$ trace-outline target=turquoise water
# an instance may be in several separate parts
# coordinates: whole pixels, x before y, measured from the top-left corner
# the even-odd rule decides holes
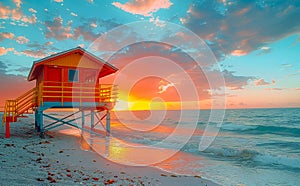
[[[197,119],[198,122],[196,131],[187,143],[181,149],[182,153],[177,161],[168,161],[162,162],[157,166],[176,173],[183,173],[200,174],[204,177],[212,180],[223,185],[236,185],[240,184],[249,185],[300,185],[300,108],[287,108],[285,109],[251,109],[227,110],[224,119],[220,132],[209,148],[203,151],[198,150],[199,143],[202,135],[201,131],[205,129],[210,112],[206,110],[201,111],[199,118],[195,118],[187,117],[182,119],[188,121]],[[164,117],[163,121],[158,124],[154,117],[149,119],[149,111],[134,111],[138,122],[130,117],[126,119],[124,113],[122,116],[123,125],[119,125],[113,129],[112,135],[127,141],[147,145],[152,145],[168,137],[171,133],[166,131],[174,129],[177,125],[180,111],[168,111]],[[113,116],[111,122],[120,123],[120,121]],[[172,143],[165,147],[172,149]],[[194,161],[189,161],[191,156],[195,157]],[[161,127],[161,129],[155,130]],[[185,135],[184,133],[179,135]]]

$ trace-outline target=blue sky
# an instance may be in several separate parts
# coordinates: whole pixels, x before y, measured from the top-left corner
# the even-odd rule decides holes
[[[104,1],[96,0],[45,0],[41,1],[27,0],[5,0],[0,2],[0,55],[1,97],[16,96],[10,92],[20,92],[27,87],[33,86],[25,81],[33,61],[61,51],[80,46],[87,49],[93,41],[105,33],[116,27],[136,21],[147,21],[155,24],[167,21],[188,28],[205,41],[214,53],[223,72],[226,83],[227,106],[231,108],[250,107],[300,107],[300,60],[299,56],[300,46],[300,2],[293,0],[247,0],[243,1],[231,0],[189,0],[185,1],[177,0],[108,0]],[[7,83],[11,85],[4,88]],[[14,91],[15,86],[19,88]],[[113,64],[118,67],[118,63]]]

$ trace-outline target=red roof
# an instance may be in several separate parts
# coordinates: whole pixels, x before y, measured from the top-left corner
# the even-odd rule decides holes
[[[76,47],[76,48],[71,49],[61,52],[54,54],[36,61],[34,61],[34,62],[31,69],[27,79],[29,80],[27,81],[31,81],[37,78],[36,77],[36,76],[40,68],[42,68],[45,63],[56,59],[70,55],[76,53],[78,53],[85,56],[86,57],[102,66],[105,70],[104,75],[103,73],[102,77],[116,72],[118,69],[112,65],[106,62],[100,58],[87,51],[80,47]]]

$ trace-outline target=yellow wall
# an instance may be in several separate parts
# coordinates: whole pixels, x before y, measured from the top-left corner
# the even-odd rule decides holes
[[[85,56],[84,55],[76,54],[73,54],[53,60],[45,63],[45,65],[55,65],[60,66],[75,67],[90,68],[94,69],[98,69],[99,68],[99,64],[91,60]]]

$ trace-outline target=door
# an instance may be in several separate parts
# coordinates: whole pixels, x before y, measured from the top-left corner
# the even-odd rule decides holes
[[[62,68],[49,66],[45,69],[47,71],[46,74],[44,85],[44,101],[51,102],[61,102],[62,100]]]

